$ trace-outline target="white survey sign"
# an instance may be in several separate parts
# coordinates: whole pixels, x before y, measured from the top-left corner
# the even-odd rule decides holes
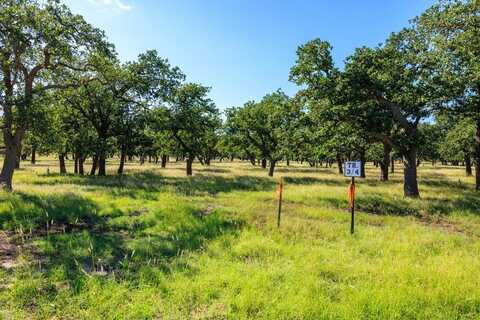
[[[345,162],[344,175],[347,177],[360,177],[361,175],[361,161],[347,161]]]

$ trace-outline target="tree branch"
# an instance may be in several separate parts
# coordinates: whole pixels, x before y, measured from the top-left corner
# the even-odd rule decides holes
[[[388,108],[392,113],[395,120],[405,129],[410,132],[415,129],[415,125],[412,125],[402,113],[401,108],[400,106],[384,98],[382,94],[377,92],[375,95],[375,97],[378,103]]]

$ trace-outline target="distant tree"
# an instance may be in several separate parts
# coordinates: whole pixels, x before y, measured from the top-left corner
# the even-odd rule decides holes
[[[235,133],[244,146],[248,146],[244,150],[253,154],[257,154],[263,159],[267,159],[270,163],[268,175],[273,176],[277,162],[283,159],[285,152],[285,148],[288,147],[289,140],[285,139],[286,135],[293,134],[292,125],[297,117],[297,112],[289,97],[281,91],[277,91],[264,97],[260,102],[248,102],[243,107],[230,110],[228,123],[232,126],[230,130]]]
[[[472,155],[474,155],[475,149],[475,122],[471,119],[461,119],[448,131],[444,140],[439,146],[439,152],[442,158],[451,161],[464,161],[467,176],[472,176]]]
[[[440,159],[440,147],[443,142],[443,133],[440,126],[435,123],[420,123],[418,128],[420,137],[419,140],[418,153],[418,157],[417,164],[419,165],[421,161],[430,161],[433,163]]]
[[[152,124],[150,117],[155,115],[150,113],[155,107],[172,99],[177,89],[185,78],[185,76],[178,67],[171,66],[167,59],[161,58],[155,50],[149,50],[139,55],[136,61],[130,62],[123,66],[128,75],[128,78],[124,77],[118,86],[113,86],[120,100],[121,116],[117,117],[114,128],[115,134],[120,151],[120,163],[117,173],[122,174],[127,153],[132,154],[136,150],[142,149],[141,142],[149,142],[149,153],[153,153],[158,152],[160,133],[150,131],[148,132],[143,132],[144,129],[148,131],[148,127]],[[166,163],[167,153],[161,154],[163,167]]]
[[[257,159],[263,158],[260,151],[256,146],[252,144],[248,136],[245,131],[245,123],[244,118],[247,116],[240,112],[241,108],[235,107],[226,110],[226,119],[223,130],[224,134],[222,136],[221,145],[223,149],[227,153],[232,157],[236,155],[237,157],[248,159],[252,165],[256,165]]]
[[[118,123],[117,119],[124,116],[122,105],[122,95],[128,90],[117,90],[118,83],[128,76],[115,59],[98,55],[91,58],[91,62],[95,67],[96,74],[94,80],[84,83],[81,87],[68,90],[62,96],[65,104],[74,109],[87,121],[88,121],[97,134],[97,140],[96,147],[91,174],[94,174],[98,167],[98,175],[102,176],[106,175],[106,160],[109,153],[114,147],[114,135],[115,137],[114,125]]]
[[[252,164],[252,165],[256,165],[255,158],[248,157],[243,150],[241,143],[236,141],[237,138],[231,130],[231,127],[228,122],[230,118],[228,115],[228,109],[225,123],[223,123],[219,135],[217,145],[217,151],[219,152],[220,160],[227,158],[232,161],[236,158],[244,159],[248,159]]]
[[[175,152],[175,140],[172,135],[172,133],[169,129],[168,124],[168,110],[164,107],[159,107],[151,110],[148,114],[148,120],[147,128],[148,134],[152,137],[153,141],[153,147],[155,151],[155,154],[159,155],[161,159],[161,167],[165,169],[169,156]]]
[[[22,143],[22,150],[18,149],[17,164],[17,169],[20,165],[20,151],[24,155],[31,155],[31,164],[36,164],[38,153],[48,149],[49,140],[49,135],[51,132],[51,113],[55,111],[52,107],[51,103],[53,98],[51,92],[49,93],[37,98],[35,102],[35,108],[32,108],[32,119],[36,119],[30,123],[29,130],[25,132],[24,140]]]
[[[221,121],[220,117],[214,118],[212,122],[214,130],[210,130],[206,132],[203,140],[202,138],[202,144],[200,148],[200,154],[199,159],[203,164],[207,166],[211,164],[211,160],[215,158],[218,154],[217,146],[219,142],[219,131],[221,127]]]
[[[305,154],[306,150],[309,132],[309,119],[307,115],[307,110],[302,98],[295,97],[289,101],[289,107],[285,115],[285,122],[281,133],[281,149],[282,157],[286,162],[287,166],[290,165],[290,160],[297,160],[302,158],[302,154]]]
[[[188,83],[181,86],[176,92],[168,106],[165,110],[164,126],[171,134],[176,143],[176,152],[186,156],[186,172],[187,176],[192,175],[192,166],[193,162],[196,157],[202,156],[203,147],[213,132],[219,129],[219,114],[218,110],[210,98],[206,97],[210,89],[195,83]]]

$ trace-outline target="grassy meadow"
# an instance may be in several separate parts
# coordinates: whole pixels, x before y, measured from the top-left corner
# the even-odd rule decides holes
[[[214,162],[210,167],[194,164],[194,176],[186,178],[183,163],[169,163],[165,170],[157,165],[128,163],[124,177],[115,176],[116,162],[109,165],[112,177],[59,176],[56,160],[41,159],[35,166],[22,162],[23,168],[15,173],[13,194],[0,192],[0,319],[480,319],[480,197],[473,189],[473,178],[465,178],[464,168],[422,165],[419,169],[421,199],[403,199],[401,164],[396,165],[397,171],[386,184],[378,181],[378,168],[367,167],[367,179],[358,179],[356,233],[350,236],[347,191],[348,179],[338,175],[335,168],[312,168],[295,163],[290,166],[280,165],[273,179],[262,169],[246,162],[224,163]],[[276,228],[276,183],[283,176],[286,184],[281,229]]]

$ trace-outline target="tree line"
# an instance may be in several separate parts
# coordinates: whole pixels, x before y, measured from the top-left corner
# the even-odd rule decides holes
[[[186,75],[153,49],[140,54],[135,61],[122,62],[102,31],[89,24],[58,1],[7,0],[0,3],[0,97],[4,152],[0,183],[11,191],[13,174],[23,158],[36,162],[36,154],[56,154],[61,173],[66,173],[65,158],[74,158],[76,174],[106,175],[106,160],[113,157],[119,159],[118,174],[123,174],[125,161],[154,161],[164,168],[171,157],[185,162],[187,176],[192,174],[192,163],[196,160],[207,166],[212,159],[227,160],[240,159],[267,169],[272,177],[279,161],[308,163],[311,167],[336,165],[341,174],[344,161],[354,159],[373,162],[379,169],[379,180],[387,181],[397,159],[403,162],[405,196],[418,197],[417,166],[424,161],[465,166],[466,175],[472,175],[475,166],[476,189],[480,191],[480,18],[480,2],[475,0],[441,1],[416,18],[406,28],[392,34],[379,46],[356,48],[341,67],[335,65],[330,42],[319,39],[309,41],[297,49],[297,59],[290,71],[289,79],[300,87],[298,93],[291,98],[279,89],[257,101],[250,101],[241,106],[229,108],[222,114],[209,97],[209,87],[186,81]],[[87,173],[83,163],[91,158],[91,166]]]

